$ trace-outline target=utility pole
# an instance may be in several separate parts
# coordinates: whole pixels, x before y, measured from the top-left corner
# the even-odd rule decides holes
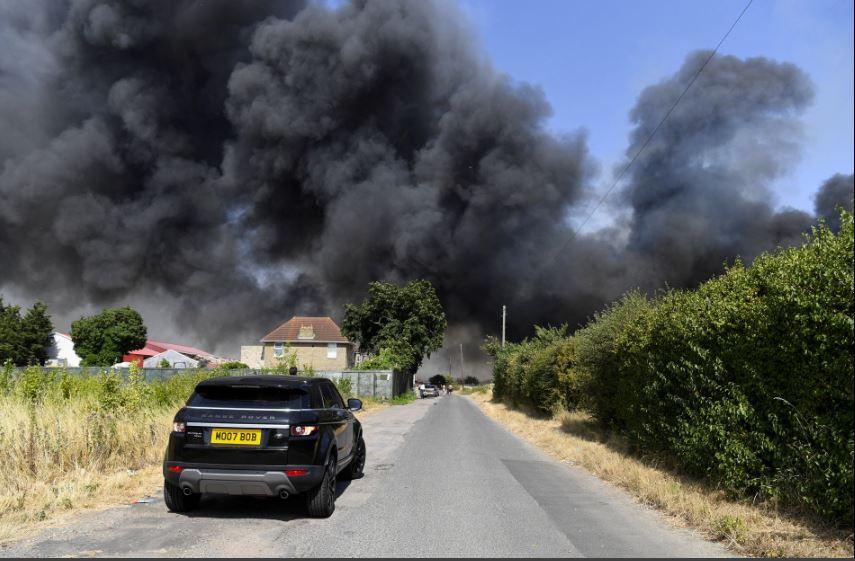
[[[463,347],[462,342],[459,347],[460,351],[461,372],[460,376],[461,380],[464,378],[464,364],[463,351]]]
[[[501,348],[505,348],[506,330],[506,307],[504,304],[502,307],[502,329],[501,344]]]

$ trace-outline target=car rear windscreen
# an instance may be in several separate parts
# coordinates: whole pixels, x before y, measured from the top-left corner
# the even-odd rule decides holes
[[[187,402],[187,406],[210,407],[272,408],[295,409],[305,409],[310,408],[310,395],[307,389],[297,388],[265,387],[251,386],[209,386],[197,388]]]

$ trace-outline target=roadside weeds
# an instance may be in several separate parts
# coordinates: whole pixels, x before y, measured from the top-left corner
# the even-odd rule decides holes
[[[71,407],[43,406],[38,425],[32,425],[32,417],[22,403],[2,397],[0,423],[0,442],[7,442],[2,436],[22,435],[20,450],[4,449],[0,464],[0,543],[23,539],[50,526],[62,525],[83,513],[129,504],[144,497],[160,496],[162,484],[161,462],[174,412],[173,407],[149,414],[143,423],[121,423],[124,428],[137,429],[137,433],[110,435],[121,440],[121,445],[112,451],[108,460],[102,457],[85,464],[79,462],[83,448],[91,449],[92,437],[80,424],[80,419],[86,419]],[[387,400],[363,399],[363,410],[355,414],[361,419],[392,406]],[[63,450],[70,451],[74,449],[78,451],[74,458],[58,459]],[[128,444],[140,444],[139,434],[144,434],[142,446],[129,455]],[[53,432],[47,430],[48,425],[55,427]],[[117,464],[128,464],[119,468]]]
[[[467,395],[488,416],[568,466],[579,466],[603,480],[627,491],[639,502],[656,508],[666,514],[669,521],[679,526],[692,528],[708,539],[721,542],[736,554],[746,556],[783,557],[853,557],[852,529],[842,530],[808,518],[786,515],[767,505],[754,505],[729,499],[720,491],[655,465],[651,465],[627,454],[621,441],[607,435],[583,413],[563,413],[552,419],[538,418],[493,401],[489,392],[480,392]]]

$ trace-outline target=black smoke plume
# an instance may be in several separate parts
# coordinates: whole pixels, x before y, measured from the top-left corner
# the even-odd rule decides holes
[[[452,5],[423,1],[354,1],[337,9],[295,1],[241,2],[201,0],[36,2],[20,0],[0,6],[0,286],[0,290],[44,300],[59,314],[126,302],[141,308],[154,336],[161,329],[232,353],[293,313],[341,315],[342,303],[362,297],[368,281],[427,278],[437,286],[457,338],[476,340],[498,329],[501,304],[511,309],[510,336],[526,335],[533,323],[577,323],[630,287],[688,286],[720,270],[723,261],[796,242],[813,218],[799,211],[775,212],[770,187],[799,153],[799,112],[812,100],[812,86],[796,67],[763,59],[715,58],[632,170],[616,208],[630,217],[600,231],[572,237],[569,225],[590,205],[597,165],[588,153],[584,132],[553,136],[544,127],[551,110],[539,88],[516,82],[491,68]],[[631,156],[707,54],[694,53],[674,76],[644,91],[631,115],[636,125],[627,154]]]
[[[813,219],[806,213],[793,210],[775,212],[770,186],[799,157],[801,128],[796,116],[811,100],[814,92],[806,75],[792,64],[782,64],[763,58],[740,59],[721,55],[710,63],[634,165],[624,195],[633,212],[628,249],[652,265],[654,285],[667,282],[674,286],[690,286],[719,271],[722,263],[739,255],[749,262],[760,252],[799,242]],[[635,125],[627,155],[635,153],[710,53],[701,51],[690,55],[676,75],[643,91],[630,115]]]
[[[855,175],[836,174],[824,182],[815,196],[815,209],[817,216],[823,218],[829,226],[835,231],[840,228],[839,207],[852,213],[855,205]]]

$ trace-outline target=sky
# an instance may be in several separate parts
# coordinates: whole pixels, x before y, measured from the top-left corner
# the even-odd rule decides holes
[[[614,179],[613,169],[623,156],[631,126],[628,114],[641,90],[675,73],[689,51],[715,46],[745,6],[747,0],[686,1],[662,0],[531,0],[462,0],[458,1],[494,66],[514,79],[541,86],[554,111],[548,126],[557,134],[582,128],[588,130],[590,151],[602,166],[596,188],[604,193]],[[803,157],[774,187],[775,204],[812,211],[813,195],[823,180],[836,173],[853,173],[853,4],[849,1],[812,0],[808,2],[755,0],[718,52],[741,57],[762,56],[796,64],[813,79],[816,96],[812,107],[804,113],[805,133]],[[586,230],[605,225],[609,220],[605,204],[593,217]]]

